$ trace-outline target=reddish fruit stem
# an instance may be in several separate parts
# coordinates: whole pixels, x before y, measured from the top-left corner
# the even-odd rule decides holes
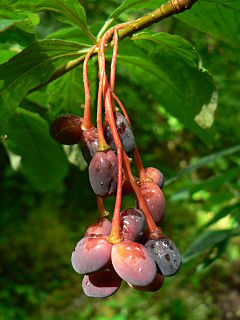
[[[105,139],[103,130],[102,121],[102,104],[103,86],[103,72],[102,70],[102,74],[99,75],[99,85],[98,92],[97,111],[97,122],[98,140],[98,151],[100,151],[109,150],[110,148]],[[99,68],[101,67],[99,64]]]
[[[91,121],[91,101],[89,84],[88,79],[87,70],[88,62],[90,58],[96,47],[95,45],[88,53],[84,61],[83,68],[83,77],[85,96],[85,104],[83,121],[82,125],[82,129],[84,130],[88,130],[94,127]]]
[[[151,179],[147,176],[141,159],[138,147],[136,141],[135,137],[134,136],[136,147],[134,151],[134,158],[136,162],[137,169],[139,174],[140,182],[142,183],[147,181],[151,181]],[[112,90],[112,95],[114,99],[117,103],[122,111],[130,126],[132,129],[132,126],[129,118],[125,108],[122,103],[113,91]]]
[[[122,241],[120,231],[120,215],[121,211],[122,193],[122,148],[120,145],[117,149],[118,169],[118,175],[117,190],[115,204],[112,222],[112,227],[111,232],[108,238],[108,240],[112,243],[118,243]]]
[[[129,181],[136,195],[138,201],[139,207],[142,211],[144,214],[146,218],[147,226],[149,234],[154,233],[159,233],[159,229],[156,225],[152,217],[145,200],[141,192],[133,175],[131,171],[130,162],[129,158],[128,157],[124,151],[123,153],[123,162],[124,170],[126,177]]]
[[[132,174],[130,165],[130,161],[123,148],[117,129],[115,121],[111,103],[112,99],[111,92],[107,80],[106,72],[105,67],[105,57],[104,50],[107,39],[111,36],[112,30],[108,30],[110,31],[106,32],[101,41],[99,49],[100,53],[102,71],[105,79],[105,84],[107,87],[106,91],[105,104],[105,111],[110,128],[114,139],[115,145],[117,149],[121,148],[123,155],[123,164],[126,176],[128,180],[129,180],[138,200],[139,207],[145,215],[148,229],[149,233],[158,233],[159,230],[153,220],[144,198],[142,195],[140,190]],[[115,206],[112,227],[113,232],[114,232],[113,236],[117,239],[120,234],[120,210],[119,206]],[[121,192],[122,184],[118,184],[117,194]],[[122,165],[121,168],[121,172],[118,171],[122,177]],[[117,241],[122,241],[119,237]]]
[[[103,82],[105,87],[103,90],[105,93],[104,101],[105,103],[105,112],[106,118],[108,122],[113,135],[114,140],[117,151],[118,165],[118,176],[117,191],[115,205],[112,222],[112,228],[110,236],[108,237],[108,241],[112,243],[117,243],[122,241],[120,233],[120,218],[122,195],[122,146],[120,138],[117,129],[114,117],[112,106],[112,98],[110,88],[108,84],[106,72],[105,67],[105,58],[104,51],[105,45],[108,39],[112,35],[113,30],[109,30],[111,31],[106,32],[102,39],[100,43],[99,51],[100,53],[100,57],[101,77],[103,77]]]
[[[97,196],[97,200],[98,214],[98,218],[101,218],[108,217],[110,213],[105,209],[104,205],[103,198],[99,196]]]
[[[117,60],[118,44],[118,30],[116,29],[114,29],[114,43],[112,59],[111,64],[110,84],[111,92],[114,92],[115,83],[116,65]]]

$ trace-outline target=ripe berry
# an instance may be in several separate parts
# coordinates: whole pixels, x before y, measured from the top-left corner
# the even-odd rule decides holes
[[[62,144],[68,145],[72,145],[77,143],[79,142],[82,131],[81,127],[82,123],[82,118],[78,116],[70,114],[65,114],[67,115],[62,115],[60,116],[51,123],[49,131],[53,139]]]
[[[80,144],[82,152],[84,158],[87,163],[90,163],[91,160],[96,153],[98,149],[98,138],[97,129],[95,128],[94,128],[87,130],[83,130],[80,139]]]
[[[116,193],[117,183],[117,157],[115,153],[111,150],[107,150],[105,151],[97,152],[94,156],[90,163],[89,168],[89,177],[92,188],[96,195],[104,197],[112,195]]]
[[[155,240],[149,240],[145,245],[145,246],[152,256],[155,261],[156,261],[157,265],[163,276],[172,276],[176,274],[179,270],[181,266],[182,260],[181,261],[181,256],[178,249],[172,240],[171,240],[166,237]]]
[[[97,235],[101,234],[102,235],[106,235],[106,236],[110,234],[112,226],[111,222],[107,219],[109,218],[103,217],[105,218],[99,218],[90,226],[87,229],[84,236]]]
[[[162,286],[164,281],[164,277],[161,274],[157,273],[155,279],[154,278],[153,282],[146,286],[136,286],[129,283],[127,284],[131,287],[137,290],[142,291],[154,292],[159,290]]]
[[[145,169],[145,171],[147,175],[147,176],[151,178],[155,184],[156,184],[162,189],[164,185],[164,176],[162,172],[157,169],[153,167],[149,167]]]
[[[84,276],[82,283],[83,290],[86,295],[90,297],[102,298],[107,297],[112,295],[120,288],[122,280],[118,275],[113,269],[107,269],[99,271],[98,272],[87,275]]]
[[[140,185],[140,190],[145,200],[149,210],[155,223],[159,223],[164,219],[166,206],[165,199],[162,191],[161,190],[155,183],[151,182],[147,182]],[[137,202],[136,200],[137,208],[139,208],[138,200]]]
[[[154,279],[156,275],[156,265],[154,261],[149,253],[145,247],[135,242],[127,240],[112,246],[112,263],[115,270],[122,279],[134,285],[141,286],[145,286],[151,283]]]
[[[75,271],[81,274],[85,274],[95,272],[101,269],[110,265],[111,259],[111,253],[112,245],[106,241],[105,236],[101,235],[92,235],[87,237],[82,238],[77,244],[74,251],[73,251],[71,260],[73,267]]]
[[[132,131],[132,130],[127,121],[125,117],[119,112],[115,112],[114,115],[117,129],[124,149],[126,153],[130,155],[135,149],[136,148],[135,141]],[[107,125],[104,131],[105,138],[107,143],[111,146],[112,149],[116,151],[116,149],[114,141],[111,130],[109,125]]]
[[[134,241],[140,238],[143,234],[144,229],[146,224],[145,217],[143,213],[140,210],[132,208],[130,208],[121,212],[120,223],[121,229],[121,233],[124,240],[130,240]]]

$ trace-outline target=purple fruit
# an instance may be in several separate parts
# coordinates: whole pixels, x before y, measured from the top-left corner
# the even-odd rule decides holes
[[[166,206],[165,199],[162,191],[161,190],[155,183],[151,182],[147,182],[142,184],[141,183],[140,190],[145,200],[149,210],[155,223],[157,224],[161,222],[164,219]],[[137,208],[139,208],[138,200],[137,202],[136,200]]]
[[[156,184],[162,189],[164,185],[164,176],[162,172],[157,169],[153,167],[149,167],[145,169],[145,171],[147,175],[147,176],[151,178],[155,184]]]
[[[108,218],[104,217],[105,218],[99,218],[90,226],[87,229],[84,236],[97,235],[102,234],[100,235],[105,235],[105,236],[109,235],[111,231],[112,225]]]
[[[136,148],[135,139],[133,135],[132,130],[125,117],[119,112],[115,112],[114,115],[115,120],[117,129],[124,149],[127,154],[131,154],[135,149]],[[109,125],[107,125],[104,131],[105,138],[107,143],[111,146],[112,149],[116,151],[116,149],[114,141],[111,130]]]
[[[130,240],[134,241],[139,239],[143,234],[146,223],[144,214],[140,211],[140,210],[132,208],[128,208],[121,212],[120,222],[121,232],[122,236],[124,240]]]
[[[80,144],[82,152],[84,158],[87,163],[90,163],[91,160],[96,153],[98,149],[98,137],[97,130],[96,128],[92,128],[88,130],[83,130],[81,136]]]
[[[155,240],[149,240],[145,245],[145,246],[149,252],[151,254],[163,276],[172,276],[176,274],[179,270],[181,266],[182,261],[181,256],[178,249],[174,243],[173,242],[173,241],[166,237],[165,237]]]
[[[85,275],[82,282],[82,287],[85,294],[90,297],[102,298],[107,297],[112,295],[120,288],[122,280],[118,275],[113,269],[105,269],[89,275]]]
[[[115,153],[111,150],[107,150],[105,151],[101,151],[96,153],[90,163],[89,168],[89,175],[90,183],[95,194],[99,196],[104,197],[110,196],[116,193],[117,185],[117,176],[118,172],[117,163],[117,157]]]
[[[77,244],[74,251],[73,250],[71,261],[72,261],[72,265],[75,271],[81,274],[85,274],[95,272],[110,265],[111,259],[111,253],[112,245],[106,241],[105,236],[101,235],[92,235],[87,237],[82,238]]]
[[[60,116],[51,123],[49,131],[53,139],[62,144],[68,145],[72,145],[77,143],[79,142],[82,131],[81,127],[82,123],[82,118],[78,116],[70,114],[65,114],[67,115],[62,115]]]
[[[112,246],[112,264],[115,270],[122,279],[134,285],[141,286],[147,286],[153,281],[156,276],[156,264],[149,253],[144,246],[135,242],[128,240]]]

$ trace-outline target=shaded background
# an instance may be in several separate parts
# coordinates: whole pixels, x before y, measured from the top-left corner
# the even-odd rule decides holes
[[[155,32],[163,31],[182,36],[195,46],[200,55],[203,66],[212,74],[219,94],[219,101],[211,132],[211,141],[206,141],[184,126],[180,121],[165,110],[164,105],[125,74],[124,67],[119,66],[116,81],[116,91],[125,104],[132,120],[136,137],[145,166],[154,166],[164,172],[167,181],[164,191],[167,203],[167,214],[162,226],[165,233],[171,237],[183,253],[188,253],[193,243],[196,245],[190,255],[186,254],[185,262],[177,276],[166,279],[163,288],[156,293],[135,292],[124,283],[115,296],[105,299],[96,299],[85,297],[81,288],[82,277],[73,271],[70,260],[72,250],[83,234],[88,225],[95,220],[97,214],[95,197],[90,187],[87,170],[78,150],[71,153],[80,159],[77,165],[71,164],[65,178],[52,190],[45,192],[38,191],[18,166],[16,156],[10,154],[7,144],[0,144],[1,169],[0,174],[0,275],[1,279],[0,302],[0,320],[30,319],[34,320],[103,319],[123,320],[128,319],[193,319],[197,320],[214,319],[240,319],[240,261],[239,256],[240,246],[239,233],[230,234],[228,230],[239,230],[240,216],[239,210],[240,194],[239,156],[240,121],[239,104],[240,88],[239,49],[209,35],[195,30],[173,17],[150,28]],[[89,25],[97,30],[120,1],[81,1],[87,13]],[[51,87],[24,99],[21,106],[26,109],[40,114],[49,122],[63,110],[55,106],[51,110],[51,103],[44,106],[45,96],[53,91]],[[64,23],[57,21],[53,13],[41,12],[36,37],[40,39],[67,27]],[[146,11],[142,9],[136,12],[131,10],[121,16],[121,20],[128,20],[141,15]],[[125,197],[122,205],[126,207],[134,205],[134,196]],[[106,206],[111,212],[113,207],[113,199],[107,199]],[[91,89],[96,91],[97,79],[93,75]],[[67,39],[81,41],[76,33]],[[81,66],[71,72],[82,72]],[[51,100],[57,99],[57,93],[51,96]],[[5,43],[14,46],[16,41]],[[219,230],[216,236],[211,230]],[[78,114],[83,115],[81,107]]]

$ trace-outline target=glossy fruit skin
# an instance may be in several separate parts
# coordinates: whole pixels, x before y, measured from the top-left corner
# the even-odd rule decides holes
[[[87,237],[82,238],[77,244],[74,251],[73,250],[71,261],[72,261],[72,265],[75,271],[81,274],[86,274],[98,271],[110,265],[111,261],[111,253],[112,245],[106,241],[105,236],[99,235],[92,235]]]
[[[81,126],[82,124],[82,118],[78,116],[70,114],[65,114],[67,115],[62,115],[58,117],[51,123],[49,131],[51,136],[55,140],[59,143],[67,145],[72,145],[78,143],[80,139],[82,132]]]
[[[109,235],[111,231],[112,225],[108,218],[104,217],[105,218],[99,218],[90,226],[87,229],[84,236],[97,235],[105,235],[105,236]]]
[[[161,274],[157,273],[155,279],[154,278],[153,282],[146,286],[136,286],[129,283],[127,284],[131,287],[135,289],[140,291],[155,292],[159,290],[162,286],[164,282],[164,278]]]
[[[120,288],[122,281],[122,280],[115,271],[116,270],[110,269],[107,269],[99,271],[98,272],[87,275],[84,276],[82,283],[83,290],[86,295],[90,297],[101,298],[107,297],[112,295]]]
[[[165,199],[162,191],[161,190],[155,183],[151,182],[146,182],[140,185],[140,190],[145,200],[153,219],[156,224],[160,223],[164,219],[166,206]],[[138,209],[139,205],[137,200],[136,203]]]
[[[88,164],[89,164],[93,157],[96,153],[98,149],[98,136],[96,127],[88,130],[82,130],[82,133],[80,139],[80,144],[82,153],[85,160]]]
[[[90,183],[95,194],[99,196],[104,197],[110,196],[116,193],[117,185],[117,176],[118,172],[117,157],[113,150],[107,150],[105,151],[101,151],[96,153],[90,163],[89,168],[89,177]]]
[[[144,246],[135,242],[127,240],[113,246],[111,258],[112,258],[112,264],[115,270],[122,279],[134,285],[141,286],[145,286],[151,283],[154,279],[156,275],[156,265],[154,261],[149,253]]]
[[[149,240],[145,245],[145,246],[156,262],[157,265],[163,276],[172,276],[176,274],[179,270],[181,266],[182,261],[180,253],[173,241],[166,237],[155,240]]]
[[[126,209],[121,212],[120,220],[121,234],[124,240],[130,240],[135,241],[139,239],[143,234],[146,224],[146,222],[144,214],[138,209],[132,208],[128,208],[130,209]]]
[[[136,148],[135,139],[133,135],[132,130],[127,121],[125,117],[119,112],[115,112],[114,115],[115,120],[120,139],[121,139],[122,144],[125,151],[130,156],[135,149]],[[114,141],[111,130],[109,125],[108,124],[105,128],[104,133],[106,141],[111,147],[116,153],[116,149]]]
[[[160,189],[162,189],[164,185],[164,176],[162,172],[156,168],[152,167],[149,167],[145,169],[145,171],[148,177],[150,177],[153,181],[154,183],[158,185]]]

